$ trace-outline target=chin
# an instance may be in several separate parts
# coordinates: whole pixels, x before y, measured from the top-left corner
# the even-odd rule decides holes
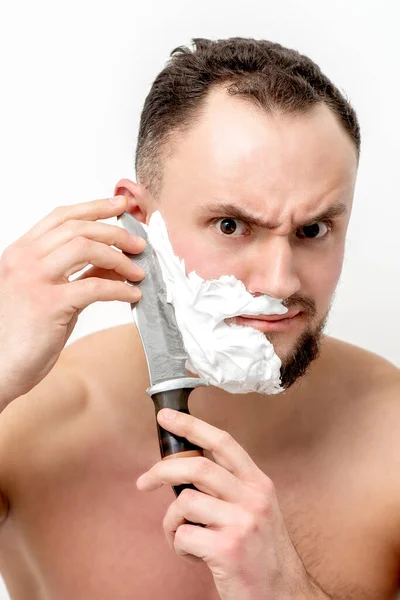
[[[266,334],[266,337],[273,346],[275,352],[282,362],[283,363],[293,354],[298,345],[302,335],[306,331],[307,327],[303,327],[305,328],[297,335],[285,333],[274,333]]]
[[[282,386],[285,390],[292,386],[298,379],[306,374],[311,364],[319,357],[323,332],[327,319],[327,315],[317,323],[317,325],[305,327],[301,333],[293,339],[291,339],[283,334],[279,340],[279,334],[274,334],[274,339],[270,336],[270,342],[273,344],[275,352],[281,360],[281,378]]]

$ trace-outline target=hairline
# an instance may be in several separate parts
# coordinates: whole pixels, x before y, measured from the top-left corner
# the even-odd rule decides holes
[[[358,168],[360,156],[360,150],[350,133],[341,122],[339,116],[330,104],[329,100],[322,99],[311,102],[307,105],[290,110],[281,107],[277,104],[269,106],[262,105],[255,97],[250,94],[238,92],[234,94],[229,93],[230,86],[234,81],[228,82],[218,82],[212,85],[194,108],[189,112],[181,123],[169,129],[162,138],[158,139],[152,157],[145,155],[149,153],[146,142],[143,147],[145,156],[143,160],[144,166],[140,165],[136,172],[138,182],[147,187],[155,200],[159,201],[162,192],[164,169],[164,163],[173,153],[180,138],[194,128],[201,118],[211,91],[218,88],[226,90],[230,97],[236,98],[250,104],[271,117],[275,115],[284,117],[295,116],[308,116],[320,106],[325,105],[330,111],[340,127],[346,134],[354,146]],[[150,182],[146,185],[146,181],[140,181],[140,171],[148,171],[150,167],[150,160],[156,168],[155,185]]]

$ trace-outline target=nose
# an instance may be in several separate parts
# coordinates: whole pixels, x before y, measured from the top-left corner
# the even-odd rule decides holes
[[[257,249],[257,255],[252,257],[248,272],[247,289],[256,295],[265,294],[275,298],[280,298],[285,299],[300,291],[300,281],[297,272],[292,248],[288,239],[284,236],[272,236]]]

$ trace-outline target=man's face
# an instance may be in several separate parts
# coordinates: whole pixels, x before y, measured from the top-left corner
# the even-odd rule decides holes
[[[176,255],[185,259],[187,273],[195,270],[203,279],[213,279],[225,274],[232,274],[243,282],[250,292],[284,299],[290,316],[300,311],[295,317],[276,323],[236,320],[240,324],[250,324],[266,334],[284,364],[307,335],[317,332],[327,314],[342,267],[346,231],[350,215],[357,168],[356,150],[352,141],[326,106],[321,105],[304,115],[269,116],[251,104],[237,97],[230,97],[222,90],[212,90],[196,125],[178,139],[170,157],[165,160],[163,187],[159,201],[153,208],[161,211]],[[322,213],[332,214],[321,218]]]

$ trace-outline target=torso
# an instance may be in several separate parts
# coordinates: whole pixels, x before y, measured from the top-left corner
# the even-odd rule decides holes
[[[12,510],[0,530],[0,567],[14,600],[127,599],[219,600],[207,564],[189,564],[169,549],[162,527],[163,516],[176,497],[167,485],[152,492],[138,492],[136,478],[160,459],[153,403],[145,393],[148,383],[145,368],[132,374],[128,361],[137,350],[131,324],[95,334],[91,364],[93,381],[89,402],[60,408],[55,397],[53,406],[31,406],[22,398],[9,405],[0,418],[9,449],[5,459],[10,476],[6,488]],[[226,416],[226,405],[222,400],[218,410],[211,404],[218,391],[209,396],[209,411],[199,389],[191,394],[190,413],[230,432],[273,482],[291,539],[311,576],[336,599],[385,600],[394,597],[398,579],[400,528],[400,400],[387,392],[388,386],[398,386],[398,371],[384,360],[328,337],[320,358],[296,391],[296,402],[269,421],[267,407],[257,443],[253,444],[238,420]],[[117,365],[105,383],[102,362],[102,354]],[[132,397],[133,377],[143,393]],[[231,398],[231,402],[246,401],[246,396]]]

